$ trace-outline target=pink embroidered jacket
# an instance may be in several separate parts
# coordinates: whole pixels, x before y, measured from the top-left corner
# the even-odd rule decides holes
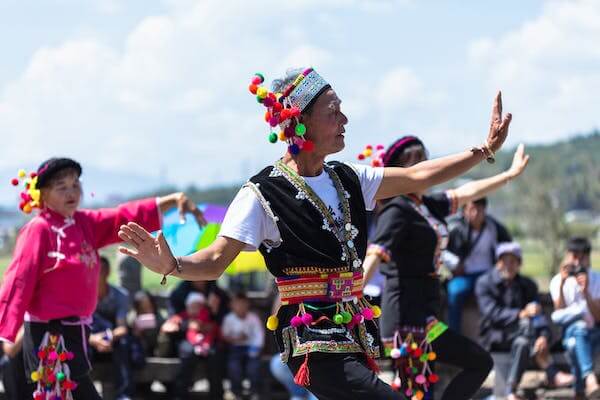
[[[0,291],[0,339],[14,341],[17,332],[23,322],[26,311],[34,319],[46,320],[70,317],[90,317],[95,310],[97,299],[97,285],[99,277],[99,258],[97,249],[120,241],[117,234],[120,225],[130,221],[136,222],[152,232],[160,228],[160,213],[155,198],[126,203],[115,208],[94,210],[78,210],[71,219],[49,210],[44,210],[22,228],[17,240],[12,261],[5,273]]]

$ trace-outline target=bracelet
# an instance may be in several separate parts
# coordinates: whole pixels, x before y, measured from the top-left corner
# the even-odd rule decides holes
[[[483,150],[486,155],[486,159],[488,163],[494,163],[495,161],[495,154],[493,150],[491,148],[486,142],[482,147]]]
[[[163,276],[160,283],[161,285],[165,285],[167,282],[167,276],[172,274],[175,270],[179,273],[183,272],[182,271],[182,267],[181,262],[179,257],[174,257],[175,259],[175,265],[168,273],[164,274],[163,275]]]
[[[495,161],[494,154],[492,150],[486,145],[483,145],[479,147],[473,147],[469,150],[473,153],[476,154],[481,152],[488,163],[494,163]]]

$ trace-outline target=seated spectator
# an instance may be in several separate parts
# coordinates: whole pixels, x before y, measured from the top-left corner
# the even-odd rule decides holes
[[[33,387],[27,383],[22,349],[23,337],[23,327],[21,327],[17,335],[14,343],[2,342],[2,356],[0,360],[0,369],[2,373],[2,382],[4,387],[5,397],[8,400],[17,400],[28,399],[32,397]]]
[[[111,361],[114,365],[116,391],[118,400],[130,399],[136,390],[132,377],[131,352],[130,338],[128,337],[127,316],[130,304],[128,294],[124,289],[108,284],[108,278],[110,274],[110,265],[108,259],[100,256],[100,274],[98,284],[98,303],[93,318],[89,340],[93,355],[93,361]]]
[[[511,364],[507,378],[507,395],[509,400],[521,399],[515,394],[522,376],[532,357],[538,367],[546,370],[548,381],[558,386],[565,386],[573,383],[573,376],[556,370],[550,359],[549,344],[551,336],[547,321],[540,306],[537,285],[530,279],[519,274],[522,263],[522,253],[519,244],[515,242],[498,244],[496,251],[497,263],[495,268],[487,272],[478,279],[475,291],[481,314],[480,332],[483,346],[489,351],[511,351]]]
[[[260,356],[264,341],[265,334],[262,323],[259,318],[255,313],[250,311],[250,303],[245,293],[239,292],[233,297],[231,305],[232,311],[225,318],[223,322],[222,329],[224,340],[230,344],[228,364],[228,375],[232,385],[232,392],[240,399],[242,395],[242,381],[245,376],[250,380],[251,386],[251,396],[256,396],[260,374]]]
[[[154,297],[147,291],[142,290],[135,293],[133,300],[134,308],[134,314],[129,325],[131,329],[132,334],[138,339],[142,346],[145,355],[150,356],[154,355],[161,326],[164,322],[155,303]]]
[[[286,389],[290,396],[289,400],[316,400],[318,399],[305,388],[296,384],[294,381],[294,376],[290,370],[281,360],[280,354],[276,354],[271,358],[270,365],[270,372]]]
[[[589,398],[600,399],[600,386],[594,371],[594,355],[600,348],[600,328],[598,324],[600,320],[600,273],[591,270],[591,243],[586,238],[574,237],[567,242],[567,252],[560,266],[559,273],[552,278],[550,285],[550,291],[555,306],[555,310],[552,316],[553,320],[564,328],[563,343],[569,355],[572,366],[572,371],[576,379],[576,393],[580,399],[584,394]]]
[[[465,301],[473,294],[477,279],[484,273],[493,269],[495,262],[495,250],[498,243],[508,242],[512,240],[506,228],[495,219],[486,213],[487,200],[485,197],[468,203],[463,207],[462,218],[450,232],[448,246],[443,258],[445,263],[452,272],[453,277],[448,283],[447,287],[448,305],[448,326],[456,332],[461,332],[462,312]]]
[[[201,360],[207,360],[210,390],[210,398],[220,399],[223,395],[222,381],[224,374],[222,370],[223,348],[220,341],[220,330],[219,325],[213,317],[213,312],[204,295],[196,291],[190,291],[185,302],[186,309],[170,317],[161,327],[161,332],[168,334],[178,341],[178,355],[180,359],[174,390],[177,399],[187,399],[189,390],[193,382],[194,365]]]

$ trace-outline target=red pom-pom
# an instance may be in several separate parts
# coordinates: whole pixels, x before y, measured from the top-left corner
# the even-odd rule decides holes
[[[67,360],[67,353],[65,352],[59,354],[59,359],[62,363],[63,362]]]
[[[303,146],[302,150],[305,151],[310,152],[314,150],[314,142],[310,140],[306,140],[303,145]]]
[[[20,181],[16,178],[14,178],[11,180],[11,184],[14,186],[18,186],[19,182]]]
[[[265,122],[269,122],[272,117],[271,113],[268,111],[266,111],[264,116]]]
[[[413,356],[418,358],[419,357],[422,355],[422,350],[419,348],[418,348],[413,351]]]
[[[39,352],[38,350],[38,357],[40,360],[44,360],[46,357],[46,352],[44,350],[40,350]]]
[[[279,112],[283,110],[283,105],[281,103],[277,102],[275,102],[274,106],[273,104],[274,111]]]
[[[293,106],[292,108],[291,106],[290,112],[292,117],[296,117],[300,116],[301,112],[299,108],[297,106]]]
[[[30,176],[32,179],[36,177],[37,175],[37,173],[36,172],[32,172],[31,171]]]
[[[280,113],[280,120],[282,121],[286,120],[291,117],[290,110],[288,109],[282,109]]]
[[[250,84],[248,88],[251,94],[256,95],[258,87],[256,84]]]
[[[429,374],[428,381],[431,383],[437,383],[439,380],[439,376],[436,374],[431,374],[430,376]]]
[[[363,160],[365,159],[365,155],[362,153],[361,152],[358,156],[358,160]]]
[[[367,144],[366,149],[372,150],[373,148],[373,146],[372,145],[368,145]]]
[[[262,81],[261,77],[258,76],[254,76],[252,79],[252,84],[256,85],[260,85],[258,84],[262,83]]]

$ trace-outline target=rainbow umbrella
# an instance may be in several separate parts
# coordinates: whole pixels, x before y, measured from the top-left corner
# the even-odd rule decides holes
[[[198,204],[198,206],[203,212],[208,224],[201,228],[190,214],[186,216],[186,222],[181,224],[177,210],[171,210],[164,215],[163,222],[163,233],[174,254],[179,255],[188,255],[194,252],[210,245],[216,238],[218,234],[227,209],[226,207],[212,204]],[[265,270],[266,266],[264,259],[258,250],[251,252],[241,252],[228,267],[225,272],[231,275],[242,273]]]

